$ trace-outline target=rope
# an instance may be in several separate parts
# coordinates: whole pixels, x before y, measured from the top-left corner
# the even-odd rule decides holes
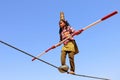
[[[36,57],[30,54],[29,53],[15,47],[5,42],[0,40],[1,43],[12,48],[25,54],[31,57],[35,58],[40,61],[49,65],[55,68],[59,69],[60,68],[50,63]],[[108,80],[110,79],[96,77],[86,75],[74,74],[70,74],[73,75],[83,77],[91,78],[103,80]],[[68,74],[70,73],[66,71]],[[65,71],[64,69],[63,71]]]
[[[91,78],[104,80],[111,80],[109,79],[103,78],[91,76],[86,75],[74,74],[72,75],[79,76]]]
[[[42,61],[42,62],[47,64],[55,68],[59,68],[58,67],[52,64],[45,61],[41,59],[37,58],[34,56],[24,51],[13,46],[5,42],[0,40],[1,44],[2,42],[3,44],[8,46],[12,48],[25,54],[31,57],[35,58],[40,61]]]

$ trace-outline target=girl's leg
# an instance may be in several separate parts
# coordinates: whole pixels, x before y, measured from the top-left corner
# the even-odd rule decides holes
[[[73,72],[75,71],[74,58],[74,52],[70,52],[69,54],[68,52],[69,57],[70,67],[71,65],[70,71],[74,71]]]
[[[61,65],[65,65],[66,63],[66,55],[67,55],[66,51],[61,51]]]

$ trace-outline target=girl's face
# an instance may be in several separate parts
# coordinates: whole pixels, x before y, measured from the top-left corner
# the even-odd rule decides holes
[[[65,22],[61,21],[59,23],[60,28],[62,28],[66,25]]]

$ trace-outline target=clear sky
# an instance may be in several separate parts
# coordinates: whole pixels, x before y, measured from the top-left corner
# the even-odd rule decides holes
[[[86,26],[108,14],[116,10],[120,11],[120,0],[0,0],[0,40],[2,40],[35,56],[47,49],[53,45],[59,42],[59,33],[58,35],[59,27],[58,25],[60,12],[63,11],[66,19],[70,24],[73,27],[77,30],[82,28]],[[109,78],[112,80],[120,80],[120,25],[119,27],[120,21],[120,14],[118,14],[98,24],[93,27],[88,29],[78,36],[75,37],[77,43],[80,51],[80,53],[75,56],[76,72],[76,73],[81,74],[83,74],[93,76]],[[57,69],[37,60],[33,62],[31,60],[32,58],[0,43],[0,80],[94,80],[94,79],[79,77],[74,76],[65,74],[61,74]],[[57,66],[60,66],[60,58],[61,52],[60,54],[61,48],[63,46],[60,46],[50,51],[41,57],[41,59],[42,59],[53,64]],[[67,57],[67,65],[69,65],[69,62]]]

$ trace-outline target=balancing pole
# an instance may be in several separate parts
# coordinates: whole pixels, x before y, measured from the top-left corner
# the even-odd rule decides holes
[[[107,15],[100,19],[96,21],[81,29],[76,31],[71,35],[70,35],[65,39],[54,45],[41,53],[37,56],[32,59],[32,61],[33,61],[38,58],[39,58],[44,54],[51,50],[52,49],[53,49],[61,45],[62,44],[71,37],[74,37],[75,35],[79,35],[80,33],[93,26],[105,20],[118,13],[118,11],[113,11],[113,12]]]

